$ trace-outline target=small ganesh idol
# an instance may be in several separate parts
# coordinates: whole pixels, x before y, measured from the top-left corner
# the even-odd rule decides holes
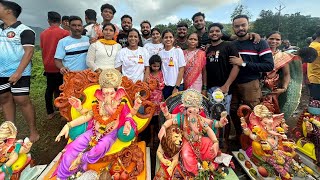
[[[57,170],[57,175],[59,179],[67,179],[74,174],[86,171],[88,163],[92,164],[97,162],[100,158],[104,157],[116,140],[117,138],[125,142],[131,141],[137,135],[137,126],[133,119],[129,108],[125,101],[121,99],[126,93],[124,89],[120,85],[122,81],[122,76],[119,71],[112,69],[108,69],[102,71],[99,77],[99,83],[102,89],[98,89],[95,93],[95,97],[97,98],[97,102],[92,104],[92,109],[86,112],[82,112],[83,115],[67,123],[56,138],[56,141],[60,141],[61,137],[67,137],[69,132],[70,128],[89,122],[87,131],[80,135],[72,142],[66,146],[64,154],[63,154]],[[138,96],[133,107],[136,109],[140,108],[141,102]]]
[[[14,172],[18,172],[23,169],[27,163],[29,163],[31,159],[30,157],[27,157],[27,153],[30,151],[32,144],[27,137],[24,141],[20,140],[16,140],[17,133],[17,129],[13,123],[9,121],[6,121],[1,124],[0,129],[0,180],[9,180]]]
[[[167,119],[161,128],[158,135],[161,142],[164,136],[166,136],[166,129],[173,125],[177,125],[182,131],[182,141],[181,156],[182,166],[184,167],[188,174],[192,174],[193,176],[197,176],[199,172],[199,168],[204,161],[209,162],[213,162],[219,151],[219,142],[212,128],[225,126],[228,122],[225,116],[221,117],[220,121],[213,121],[204,117],[200,115],[203,106],[201,106],[203,98],[202,94],[197,91],[192,89],[187,89],[189,90],[184,91],[181,98],[182,104],[180,107],[181,111],[180,113],[174,115],[169,113],[168,109],[163,103],[161,106],[162,111]],[[159,159],[160,159],[163,164],[169,166],[169,172],[172,172],[171,164],[175,162],[173,160],[170,164],[167,160],[164,160],[161,155]]]
[[[307,173],[300,173],[305,171],[303,169],[299,164],[299,158],[295,150],[296,147],[294,142],[287,138],[285,132],[289,129],[283,118],[285,116],[282,114],[272,114],[266,106],[262,105],[256,105],[253,110],[249,117],[249,121],[246,122],[245,118],[241,116],[241,125],[243,129],[244,134],[250,137],[251,141],[251,148],[249,144],[249,147],[245,150],[250,159],[257,164],[267,164],[266,167],[270,166],[276,171],[268,173],[279,176],[283,179],[291,179],[296,173],[301,177],[305,177]],[[240,106],[239,110],[243,108]]]

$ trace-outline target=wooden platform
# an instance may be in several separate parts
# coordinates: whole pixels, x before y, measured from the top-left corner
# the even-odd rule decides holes
[[[232,151],[232,153],[235,159],[237,159],[237,160],[249,177],[253,180],[259,179],[268,180],[273,180],[277,177],[267,177],[267,178],[260,176],[260,174],[258,172],[257,167],[250,159],[246,154],[246,152],[241,149],[238,151]],[[245,160],[246,160],[248,160],[252,165],[252,169],[253,167],[257,172],[257,177],[253,177],[249,172],[249,170],[250,169],[246,168],[245,164]],[[240,152],[246,157],[244,158],[246,159],[242,161],[238,158],[238,153]],[[304,178],[297,177],[293,177],[292,180],[302,180],[309,179],[308,177]],[[319,174],[317,174],[316,177],[319,177]],[[315,173],[318,171],[314,171]]]

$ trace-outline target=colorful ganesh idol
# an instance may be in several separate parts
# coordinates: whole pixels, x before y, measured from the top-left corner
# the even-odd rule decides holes
[[[206,167],[210,165],[214,166],[214,169],[219,165],[213,162],[220,152],[219,151],[219,142],[212,128],[220,127],[224,127],[228,122],[225,115],[221,117],[220,121],[214,121],[201,116],[203,96],[198,91],[191,89],[182,92],[181,99],[180,112],[176,114],[170,114],[165,104],[161,104],[162,111],[167,120],[165,121],[160,130],[158,135],[162,145],[162,139],[166,134],[166,130],[173,125],[177,125],[182,131],[182,145],[180,153],[180,160],[183,167],[182,169],[185,170],[184,174],[188,176],[197,176],[201,169],[204,169],[204,163]],[[158,154],[162,167],[166,166],[167,173],[171,175],[173,169],[172,165],[176,163],[176,158],[161,155],[162,153],[169,154],[159,148],[158,150]],[[177,139],[179,135],[176,133],[175,139]],[[177,142],[173,145],[178,145],[178,140]],[[172,158],[172,161],[168,160]]]
[[[67,137],[70,129],[73,127],[78,126],[89,121],[87,131],[80,135],[72,142],[67,145],[59,163],[57,170],[57,177],[60,179],[67,179],[74,174],[86,171],[87,165],[95,163],[107,153],[118,138],[122,141],[131,141],[137,133],[137,126],[132,117],[133,116],[127,104],[121,99],[126,93],[123,88],[119,87],[122,81],[122,76],[119,71],[112,69],[109,69],[102,71],[99,77],[99,83],[102,89],[98,89],[95,93],[97,100],[97,102],[93,104],[92,109],[86,112],[82,112],[82,116],[67,123],[56,138],[56,141],[60,141],[63,136]],[[137,109],[140,107],[141,101],[137,96],[134,108]]]
[[[32,144],[27,137],[24,141],[20,140],[16,140],[17,133],[17,129],[13,123],[9,121],[6,121],[1,124],[0,129],[0,180],[9,180],[13,174],[14,173],[18,173],[30,162],[31,158],[31,157],[27,155],[31,148]]]
[[[238,109],[238,113],[241,117],[241,125],[243,129],[244,134],[252,140],[246,142],[248,146],[244,147],[244,142],[245,138],[241,138],[242,143],[243,147],[251,161],[258,166],[262,165],[266,167],[266,169],[272,170],[269,175],[274,174],[272,175],[279,176],[283,179],[291,179],[295,174],[301,177],[305,177],[307,172],[304,172],[303,167],[299,165],[300,160],[295,151],[295,145],[294,141],[289,140],[285,134],[288,129],[288,125],[285,123],[283,114],[275,114],[271,113],[267,107],[263,105],[257,105],[250,114],[247,122],[241,111],[245,110],[250,113],[250,107],[242,106]]]

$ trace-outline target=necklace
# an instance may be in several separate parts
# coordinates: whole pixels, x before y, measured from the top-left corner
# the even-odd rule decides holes
[[[103,45],[108,57],[111,57],[113,52],[113,45],[110,47],[112,47],[110,56],[109,54],[105,46],[106,45]]]

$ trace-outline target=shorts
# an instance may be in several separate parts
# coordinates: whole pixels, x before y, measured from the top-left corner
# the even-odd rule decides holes
[[[0,77],[0,94],[6,93],[7,92],[11,92],[13,96],[22,96],[29,95],[30,93],[30,76],[22,76],[17,82],[15,85],[8,83],[9,77]]]

